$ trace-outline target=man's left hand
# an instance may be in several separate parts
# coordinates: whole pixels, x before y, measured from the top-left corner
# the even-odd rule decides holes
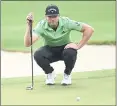
[[[66,45],[64,49],[71,48],[78,50],[78,45],[74,43],[70,43]]]

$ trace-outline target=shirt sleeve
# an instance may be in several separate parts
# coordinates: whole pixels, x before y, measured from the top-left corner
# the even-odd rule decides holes
[[[41,22],[39,22],[34,28],[32,31],[32,32],[37,34],[39,36],[42,34],[41,25],[42,27]]]
[[[84,23],[80,22],[78,22],[74,20],[69,19],[68,22],[68,26],[70,30],[82,31],[81,30],[82,28]]]

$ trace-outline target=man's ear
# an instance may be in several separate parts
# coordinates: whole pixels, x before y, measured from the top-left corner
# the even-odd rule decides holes
[[[47,16],[45,14],[45,19],[47,19]]]

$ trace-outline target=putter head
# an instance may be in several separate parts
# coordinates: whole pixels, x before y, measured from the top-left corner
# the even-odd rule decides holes
[[[32,86],[28,86],[27,88],[26,86],[26,90],[33,90],[33,87]]]

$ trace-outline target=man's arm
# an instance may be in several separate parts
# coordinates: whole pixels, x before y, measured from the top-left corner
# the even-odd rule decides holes
[[[83,35],[82,40],[78,43],[77,44],[73,43],[67,44],[65,47],[65,49],[68,48],[80,49],[81,48],[85,45],[92,35],[94,31],[94,29],[90,26],[87,24],[80,22],[79,22],[72,20],[68,19],[68,28],[71,30],[75,30],[83,33]]]
[[[30,28],[27,24],[26,29],[26,30],[24,38],[24,45],[27,47],[31,46],[31,41],[30,32]],[[39,36],[34,33],[32,33],[32,44],[38,40],[39,38]]]
[[[32,13],[29,13],[27,17],[26,18],[27,21],[25,34],[24,39],[24,45],[27,47],[31,46],[31,40],[30,33],[30,29],[29,20],[32,20],[33,23],[33,18]],[[39,39],[39,36],[37,34],[33,33],[32,34],[32,44]]]
[[[78,45],[77,49],[79,49],[83,47],[85,45],[92,35],[94,31],[94,29],[90,26],[86,24],[83,24],[81,31],[83,34],[82,40],[76,45]]]

